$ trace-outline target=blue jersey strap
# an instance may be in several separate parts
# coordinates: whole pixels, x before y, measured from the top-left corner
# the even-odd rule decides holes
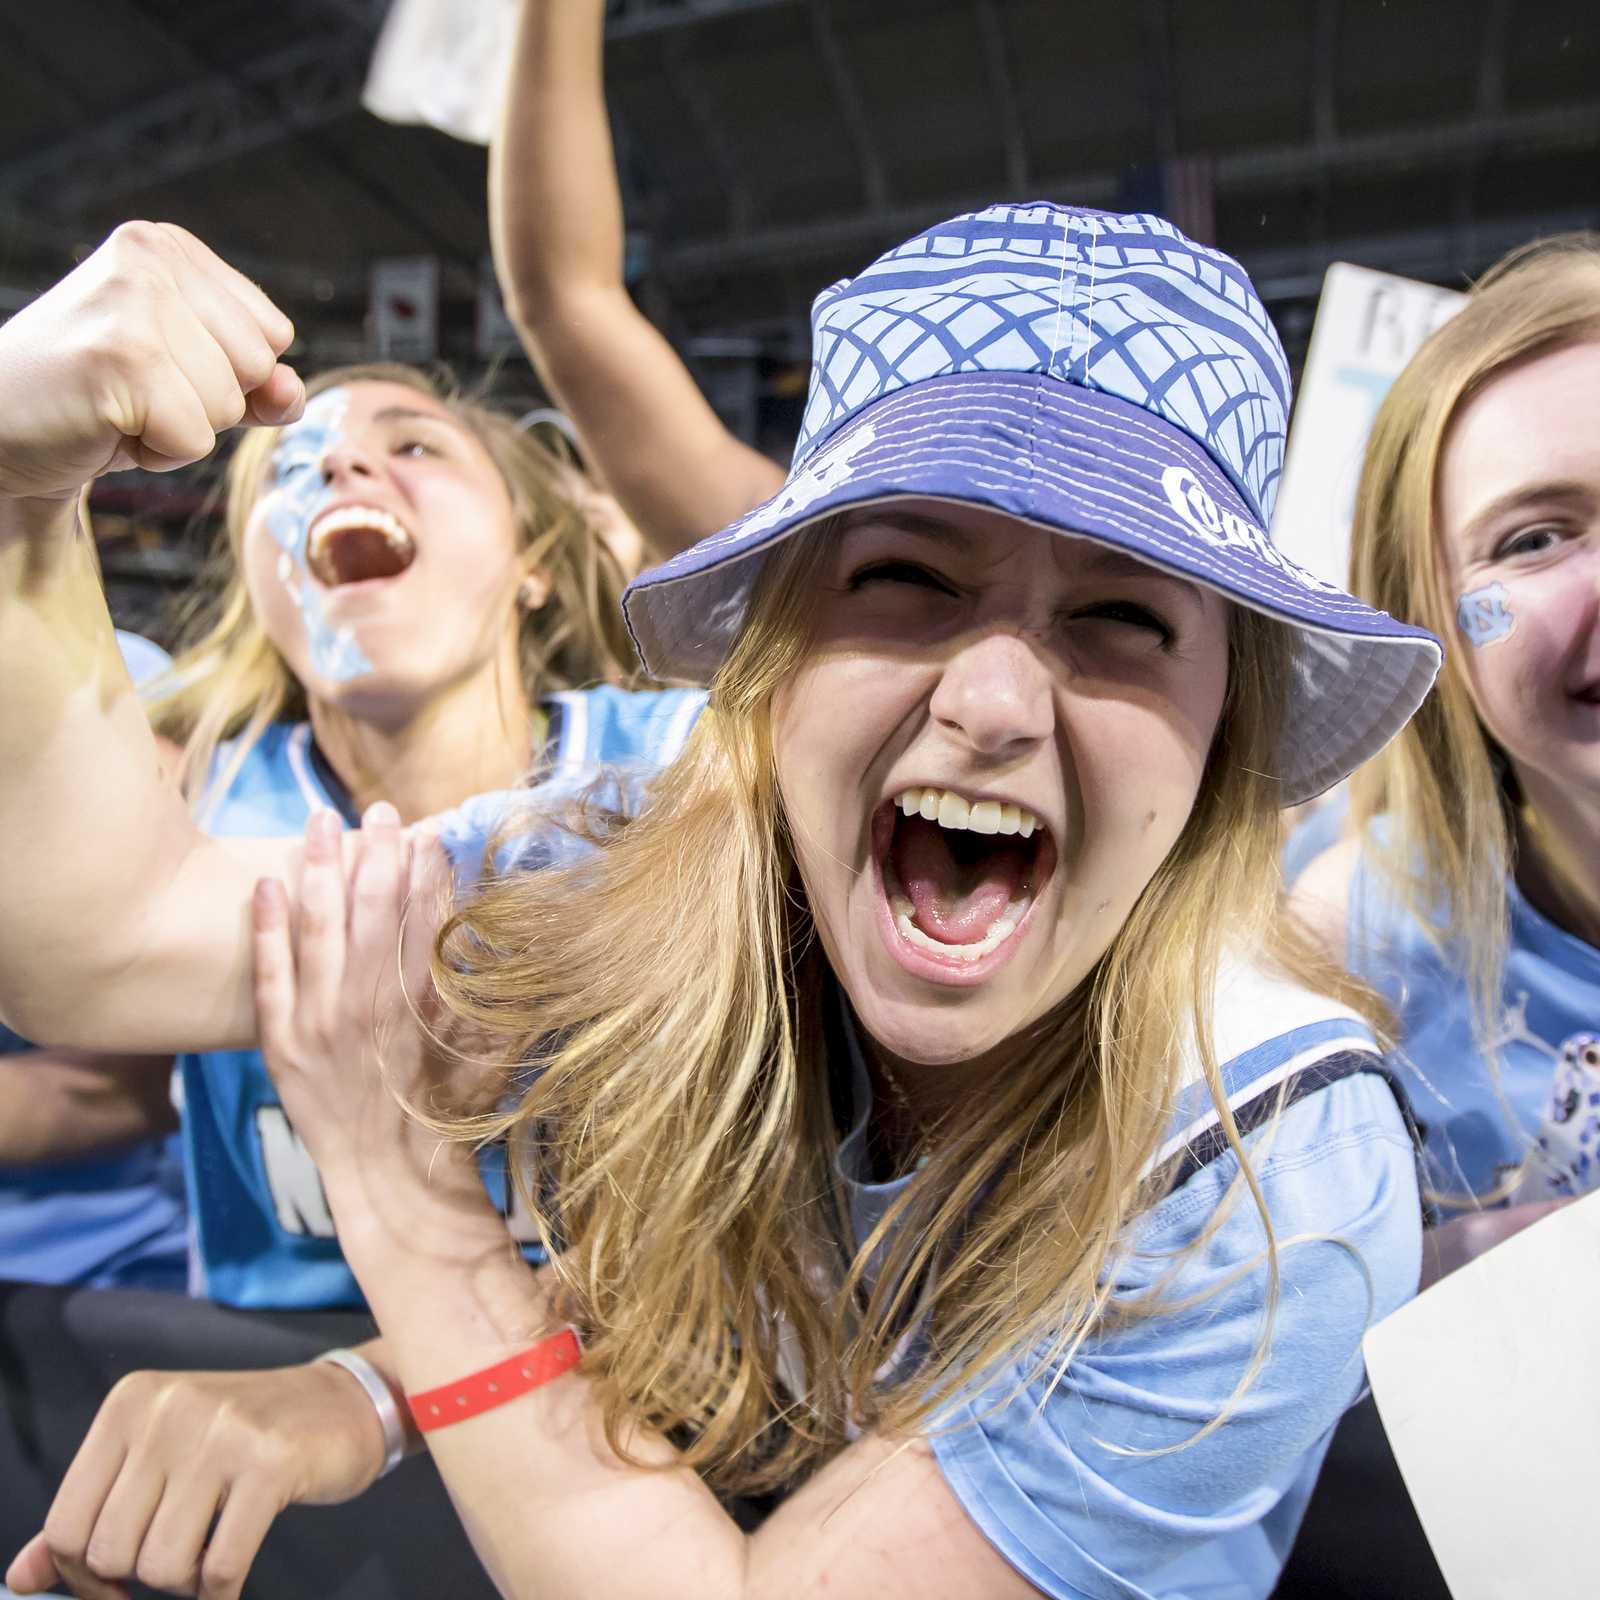
[[[1220,1089],[1241,1139],[1305,1097],[1357,1073],[1372,1073],[1388,1083],[1414,1142],[1421,1146],[1406,1097],[1392,1076],[1370,1026],[1353,1010],[1282,975],[1235,961],[1224,965],[1215,1000],[1213,1054],[1219,1061]],[[1214,1094],[1191,1047],[1164,1138],[1146,1169],[1161,1174],[1170,1192],[1231,1147]]]

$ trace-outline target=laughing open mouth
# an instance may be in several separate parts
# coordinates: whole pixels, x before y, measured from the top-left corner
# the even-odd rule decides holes
[[[318,580],[327,587],[398,576],[413,563],[417,546],[408,530],[393,514],[381,508],[369,506],[341,506],[328,511],[315,521],[308,535],[307,563]]]
[[[927,955],[962,964],[976,963],[1000,948],[1020,926],[1054,868],[1056,851],[1048,831],[1029,810],[994,800],[972,801],[952,790],[922,788],[905,791],[885,808],[874,831],[884,891],[897,933],[912,947]]]

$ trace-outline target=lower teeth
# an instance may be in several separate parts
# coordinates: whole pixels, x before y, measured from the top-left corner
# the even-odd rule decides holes
[[[901,893],[890,892],[889,901],[897,929],[908,942],[927,951],[969,962],[978,960],[998,947],[1017,927],[1029,903],[1029,897],[1013,899],[981,940],[970,944],[951,944],[932,938],[915,925],[915,910],[909,899]]]

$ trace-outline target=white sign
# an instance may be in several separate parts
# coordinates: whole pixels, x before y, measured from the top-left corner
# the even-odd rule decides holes
[[[372,265],[369,333],[374,352],[379,358],[402,362],[428,362],[437,355],[439,280],[439,262],[433,257],[383,258]]]
[[[1272,523],[1273,543],[1282,553],[1325,580],[1343,586],[1348,580],[1349,541],[1354,497],[1367,437],[1384,393],[1422,343],[1465,303],[1464,294],[1338,261],[1327,270],[1288,440],[1287,453]]]
[[[1454,1272],[1369,1331],[1363,1344],[1374,1397],[1405,1482],[1454,1600],[1591,1600],[1600,1590],[1590,1533],[1595,1521],[1596,1441],[1600,1436],[1600,1368],[1591,1334],[1600,1324],[1600,1191],[1553,1212]]]
[[[394,0],[376,44],[362,98],[363,107],[387,121],[404,124],[426,124],[466,141],[488,145],[505,95],[517,17],[517,0]]]

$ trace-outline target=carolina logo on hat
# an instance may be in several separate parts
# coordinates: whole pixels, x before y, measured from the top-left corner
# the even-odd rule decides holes
[[[1219,505],[1190,467],[1173,464],[1164,470],[1161,482],[1169,504],[1195,533],[1215,548],[1243,547],[1306,587],[1329,593],[1340,593],[1338,587],[1319,578],[1283,555],[1271,542],[1265,531]]]

